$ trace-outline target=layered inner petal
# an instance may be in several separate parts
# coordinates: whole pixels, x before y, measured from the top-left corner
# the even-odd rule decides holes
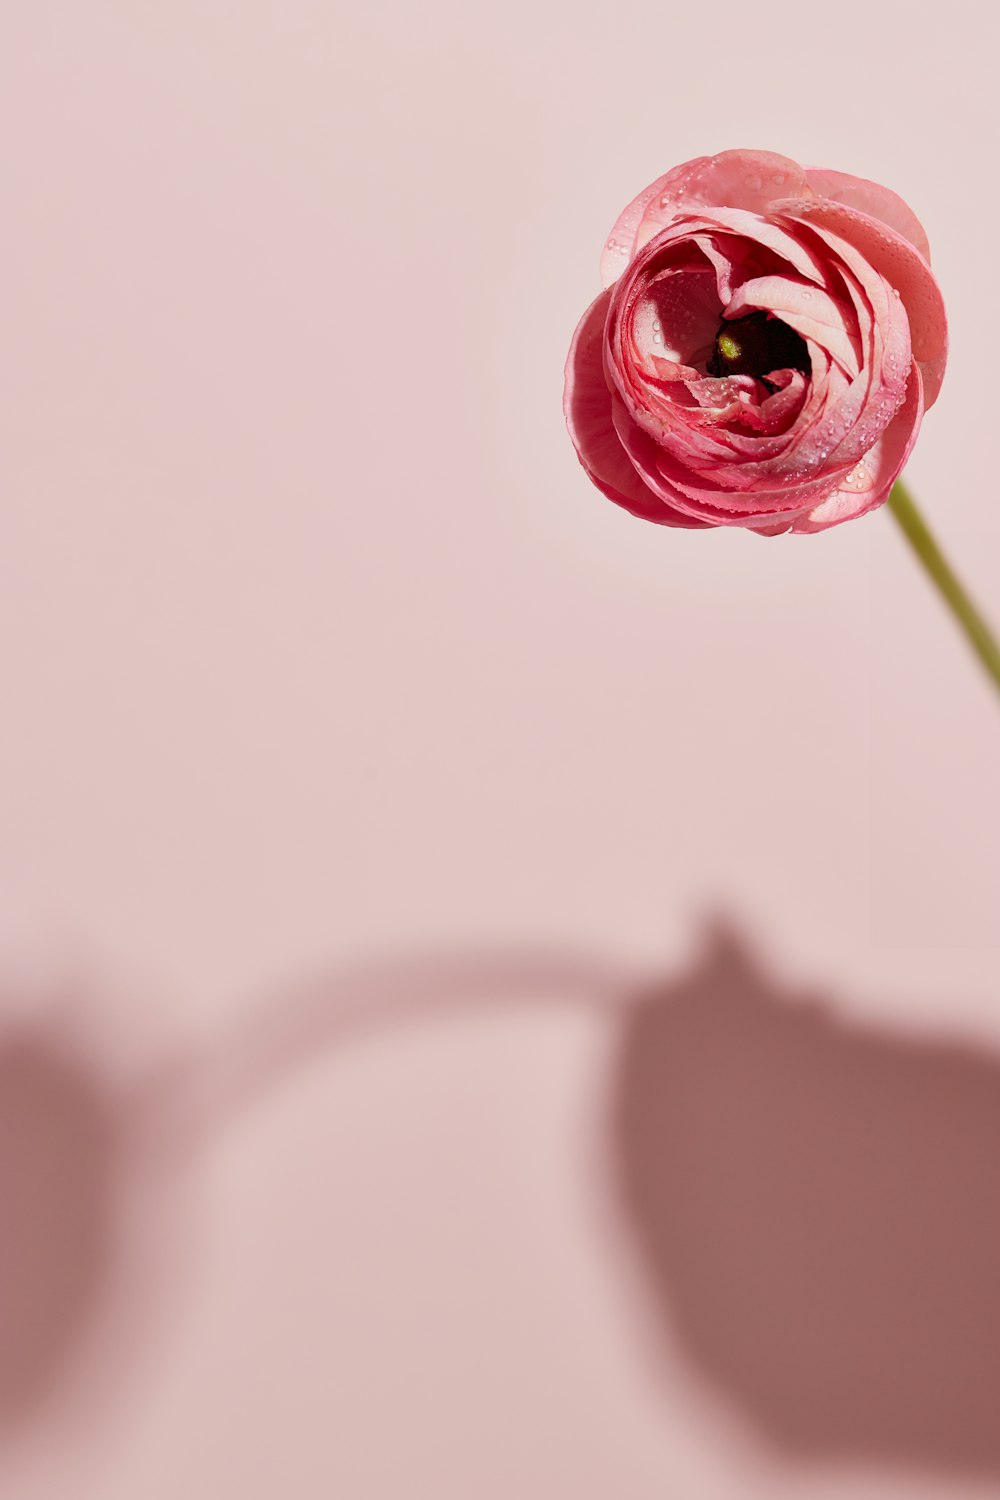
[[[632,313],[634,346],[637,355],[651,372],[655,370],[654,358],[688,366],[704,364],[710,354],[719,318],[720,307],[713,271],[702,261],[698,264],[668,269],[652,277],[643,295],[637,301]]]
[[[843,480],[836,491],[793,525],[794,530],[802,533],[820,531],[867,513],[884,503],[907,461],[919,431],[925,406],[922,374],[919,364],[914,362],[904,403],[884,434]]]
[[[853,325],[853,309],[827,292],[796,276],[770,274],[747,281],[735,292],[725,314],[727,318],[736,318],[753,309],[767,310],[793,329],[814,348],[822,347],[850,378],[858,373],[861,360],[860,334]]]
[[[854,255],[876,271],[898,293],[906,308],[913,355],[923,366],[926,406],[930,407],[937,398],[943,376],[947,350],[947,319],[941,291],[926,259],[910,241],[887,224],[845,204],[817,198],[801,204],[778,205],[775,209],[815,229],[841,255],[845,245],[850,247]]]

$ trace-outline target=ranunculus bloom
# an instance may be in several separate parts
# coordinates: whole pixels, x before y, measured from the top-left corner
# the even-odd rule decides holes
[[[566,366],[565,411],[571,435],[586,473],[605,495],[640,517],[679,527],[737,525],[769,534],[818,531],[870,511],[886,499],[912,448],[924,411],[937,397],[945,365],[947,334],[943,300],[930,268],[928,240],[913,213],[896,194],[871,182],[836,172],[805,167],[774,153],[739,150],[694,160],[663,175],[629,204],[615,224],[601,260],[605,289],[582,317]]]

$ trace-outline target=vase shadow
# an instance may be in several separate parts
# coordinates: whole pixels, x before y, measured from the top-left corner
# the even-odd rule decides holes
[[[57,1425],[60,1434],[93,1432],[113,1412],[120,1418],[136,1388],[135,1370],[184,1288],[198,1222],[192,1178],[177,1153],[165,1150],[162,1134],[111,1062],[107,1016],[89,988],[52,997],[33,1019],[25,1016],[24,995],[5,994],[10,1014],[0,1013],[0,1449]]]
[[[131,1078],[108,1066],[108,1015],[89,992],[61,995],[56,1019],[24,1020],[24,996],[0,994],[0,1450],[44,1424],[47,1431],[94,1428],[138,1389],[137,1372],[153,1356],[167,1321],[164,1314],[185,1293],[198,1229],[198,1178],[203,1157],[277,1090],[292,1086],[301,1073],[352,1045],[377,1040],[395,1029],[455,1013],[538,1001],[578,1004],[581,996],[603,997],[609,987],[608,975],[587,960],[559,951],[504,949],[380,958],[341,967],[248,1007],[212,1042],[161,1051],[152,1065]]]
[[[99,1052],[68,1048],[57,1028],[21,1028],[0,1038],[0,1440],[56,1409],[66,1370],[78,1366],[117,1403],[148,1343],[150,1306],[172,1300],[183,1284],[186,1259],[176,1226],[191,1219],[189,1184],[204,1150],[304,1069],[348,1045],[371,1044],[402,1026],[485,1009],[557,1003],[599,1011],[610,1030],[612,1058],[609,1114],[598,1123],[616,1214],[635,1252],[654,1327],[667,1350],[753,1425],[781,1457],[818,1466],[885,1464],[931,1474],[1000,1477],[1000,1057],[957,1042],[922,1040],[844,1021],[816,997],[785,993],[743,940],[719,924],[689,971],[640,987],[619,966],[575,953],[509,950],[381,958],[334,972],[245,1009],[211,1044],[171,1055],[124,1090],[102,1070]],[[90,1338],[114,1321],[124,1336]]]
[[[815,997],[783,993],[738,937],[720,927],[689,974],[651,988],[625,1010],[614,1076],[610,1145],[616,1195],[645,1273],[659,1327],[706,1381],[785,1456],[823,1464],[883,1464],[936,1474],[1000,1477],[1000,1059],[957,1042],[920,1040],[846,1022]]]
[[[49,1038],[27,1032],[6,1040],[0,1048],[0,1350],[0,1433],[20,1422],[44,1396],[100,1300],[110,1265],[114,1236],[117,1145],[114,1108],[98,1077],[79,1059]]]

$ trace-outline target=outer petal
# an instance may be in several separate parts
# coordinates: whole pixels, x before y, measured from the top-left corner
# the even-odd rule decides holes
[[[807,167],[805,171],[807,182],[817,196],[842,203],[884,223],[913,244],[928,263],[931,259],[929,243],[922,225],[905,201],[892,191],[869,180],[830,170]]]
[[[678,214],[695,212],[706,207],[726,206],[766,214],[772,201],[778,198],[809,198],[812,192],[803,168],[789,158],[771,152],[755,150],[729,150],[710,157],[701,157],[680,165],[657,179],[633,199],[617,219],[601,259],[602,284],[607,287],[621,274],[637,247],[665,227]],[[643,241],[638,241],[640,223],[643,227]]]
[[[617,436],[612,418],[612,396],[604,376],[603,353],[604,333],[611,290],[604,290],[587,310],[574,335],[565,369],[564,410],[568,428],[579,458],[590,479],[607,497],[639,517],[667,525],[696,528],[706,524],[675,510],[646,486],[629,459]]]

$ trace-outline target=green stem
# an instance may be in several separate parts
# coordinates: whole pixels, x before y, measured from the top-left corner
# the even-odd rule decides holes
[[[892,490],[888,503],[907,539],[959,624],[973,650],[997,687],[1000,692],[1000,647],[990,628],[945,558],[903,481],[897,481]]]

